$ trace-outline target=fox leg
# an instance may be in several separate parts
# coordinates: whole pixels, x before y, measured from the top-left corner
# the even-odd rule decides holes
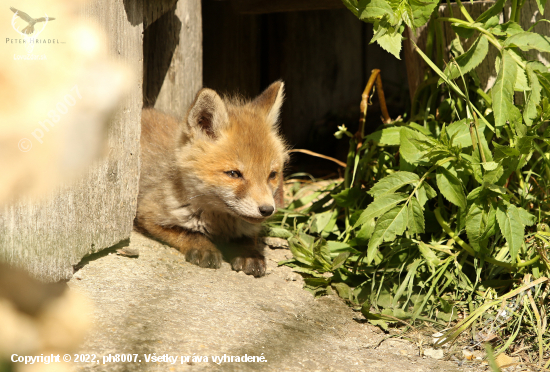
[[[233,270],[238,271],[242,271],[248,275],[252,275],[255,277],[260,277],[265,275],[266,269],[265,257],[263,255],[259,250],[258,244],[256,243],[255,239],[244,238],[242,239],[234,240],[227,244],[222,245],[224,249],[223,252],[226,257],[231,264]]]
[[[161,226],[146,219],[138,219],[138,227],[142,228],[151,235],[167,243],[180,251],[184,254],[187,261],[201,267],[217,269],[221,267],[222,259],[222,254],[210,240],[204,235],[200,233],[190,231],[178,226],[168,227]]]

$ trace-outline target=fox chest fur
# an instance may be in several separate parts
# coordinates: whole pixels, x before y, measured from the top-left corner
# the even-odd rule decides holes
[[[283,82],[276,82],[257,98],[250,102],[233,99],[223,99],[212,90],[204,89],[200,91],[188,112],[186,120],[182,122],[153,109],[145,109],[142,114],[141,159],[142,163],[136,225],[154,236],[171,244],[185,253],[195,246],[208,245],[208,249],[214,249],[201,239],[205,237],[214,244],[241,238],[255,238],[261,229],[261,223],[275,212],[277,195],[281,193],[281,180],[283,167],[288,155],[285,144],[278,134],[278,117],[283,98]]]

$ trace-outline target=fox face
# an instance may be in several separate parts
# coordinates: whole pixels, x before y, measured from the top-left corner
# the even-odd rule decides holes
[[[244,102],[237,99],[222,99],[214,90],[204,89],[200,91],[189,111],[184,130],[176,150],[176,162],[181,189],[186,191],[179,199],[200,207],[204,211],[227,213],[253,224],[260,223],[273,214],[276,209],[275,197],[280,187],[283,168],[288,156],[286,145],[278,134],[278,121],[284,94],[284,86],[282,82],[275,82],[254,101]]]
[[[224,99],[211,89],[201,89],[189,110],[185,121],[181,122],[153,109],[143,109],[142,116],[140,186],[135,224],[139,230],[165,242],[180,250],[188,261],[202,267],[219,268],[223,257],[231,263],[232,269],[257,277],[265,276],[266,262],[256,238],[261,228],[260,223],[273,214],[282,193],[282,171],[288,156],[287,147],[278,133],[278,121],[284,93],[282,82],[275,82],[254,100]]]

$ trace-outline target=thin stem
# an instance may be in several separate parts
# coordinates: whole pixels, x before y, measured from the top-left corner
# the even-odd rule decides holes
[[[474,91],[483,98],[487,104],[487,105],[492,106],[492,98],[480,88],[479,87]]]
[[[512,0],[511,13],[510,20],[515,21],[516,21],[516,17],[518,5],[518,0]]]
[[[356,135],[359,145],[361,145],[364,135],[364,127],[367,113],[368,105],[368,99],[371,91],[375,83],[376,79],[380,72],[380,69],[373,69],[370,77],[363,92],[361,97],[362,97],[360,105],[360,112],[359,127]]]
[[[332,161],[333,162],[345,168],[346,164],[339,160],[325,155],[321,154],[305,149],[293,149],[288,152],[290,153],[297,152],[307,154],[312,156],[321,158]]]
[[[475,129],[475,125],[473,121],[472,121],[469,126],[469,129],[472,142],[473,149],[474,149],[478,148],[477,139],[476,140]]]
[[[390,117],[387,109],[385,97],[380,73],[377,74],[376,83],[376,87],[378,94],[379,102],[383,117],[384,117],[384,123],[386,124],[391,122],[391,118]]]
[[[446,21],[452,23],[458,23],[469,26],[472,29],[474,29],[487,36],[488,41],[492,43],[500,52],[503,48],[498,41],[491,32],[488,31],[482,28],[477,26],[473,26],[473,24],[463,20],[455,18],[445,17],[440,17],[437,19],[444,21]]]
[[[449,10],[451,17],[454,18],[454,13],[451,5],[450,0],[446,0],[447,6],[447,7]]]
[[[536,255],[533,259],[524,262],[518,263],[514,266],[518,267],[522,267],[529,266],[533,264],[534,264],[540,260],[540,256],[538,255]]]
[[[474,111],[473,113],[475,125],[475,132],[477,137],[480,155],[481,159],[483,163],[486,163],[486,159],[485,154],[483,149],[481,139],[480,140],[479,128],[478,130],[479,125],[476,113]]]
[[[460,10],[465,17],[470,23],[474,23],[475,22],[466,9],[463,5],[461,1],[460,0],[456,0]]]

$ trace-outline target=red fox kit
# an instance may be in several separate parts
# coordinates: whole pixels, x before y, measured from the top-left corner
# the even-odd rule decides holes
[[[232,99],[222,99],[214,90],[206,89],[199,91],[183,123],[179,123],[173,118],[152,109],[145,109],[142,114],[141,156],[142,162],[136,221],[137,227],[178,249],[185,254],[186,260],[201,267],[220,268],[223,254],[218,248],[222,246],[234,270],[259,277],[264,275],[266,266],[264,256],[257,250],[256,239],[263,221],[274,213],[276,196],[282,192],[282,170],[288,156],[285,144],[278,134],[278,121],[284,93],[282,81],[274,83],[255,99],[249,102]]]

